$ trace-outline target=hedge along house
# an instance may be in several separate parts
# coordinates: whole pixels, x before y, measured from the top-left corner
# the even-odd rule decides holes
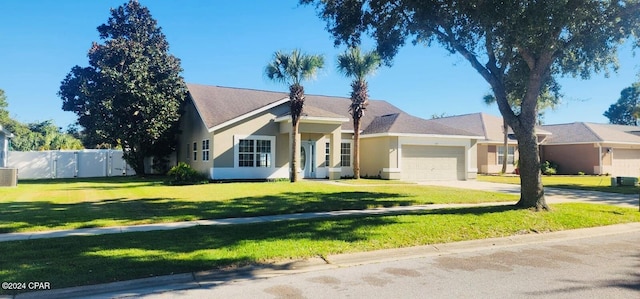
[[[8,163],[9,140],[10,139],[14,137],[14,135],[10,132],[5,129],[1,124],[0,126],[0,168],[2,168],[7,167]]]
[[[434,120],[435,122],[471,132],[474,134],[484,137],[478,143],[478,149],[477,166],[479,173],[488,174],[500,173],[502,169],[503,158],[506,153],[507,156],[507,173],[513,173],[517,167],[516,163],[519,158],[517,141],[510,127],[507,132],[508,136],[507,148],[504,147],[504,137],[503,118],[483,113],[470,114],[440,118]],[[551,133],[541,127],[536,127],[536,132],[539,143],[543,143],[545,139],[549,137]]]
[[[211,180],[262,179],[288,178],[292,132],[287,93],[235,88],[188,84],[189,96],[181,122],[181,132],[178,159],[188,163],[199,172],[208,173]],[[361,151],[361,175],[389,179],[428,180],[460,180],[476,178],[476,142],[483,137],[471,133],[408,115],[396,107],[384,101],[371,100],[362,120]],[[307,95],[300,125],[300,173],[302,178],[326,178],[335,179],[352,176],[352,156],[354,130],[348,111],[350,98]]]
[[[601,175],[608,174],[615,176],[625,176],[640,177],[640,127],[632,126],[576,122],[568,124],[544,125],[544,129],[553,133],[542,146],[542,159],[558,163],[558,174],[575,174],[580,173]]]

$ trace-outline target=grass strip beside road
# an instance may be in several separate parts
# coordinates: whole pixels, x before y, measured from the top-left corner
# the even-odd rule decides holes
[[[611,186],[611,176],[599,176],[579,175],[575,176],[563,175],[554,175],[550,176],[542,176],[543,186],[548,187],[595,191],[624,194],[638,194],[640,191],[639,187],[629,186]],[[479,175],[477,179],[479,181],[520,185],[520,177],[508,175],[503,176],[491,175]]]
[[[164,186],[161,178],[152,179],[124,178],[114,178],[33,181],[20,182],[17,188],[5,188],[0,195],[0,233],[23,232],[148,224],[198,220],[328,211],[448,203],[468,203],[518,201],[515,195],[407,184],[401,186],[387,185],[338,185],[309,181],[292,184],[288,182],[258,183],[230,183],[187,186]],[[362,180],[371,184],[372,180]]]
[[[633,209],[591,204],[566,203],[553,205],[553,212],[535,212],[525,209],[515,209],[511,206],[502,206],[433,210],[405,215],[357,217],[325,220],[291,221],[218,227],[198,227],[169,231],[18,241],[0,243],[0,281],[20,282],[35,281],[50,282],[52,288],[57,288],[104,283],[172,274],[184,273],[283,260],[323,256],[341,253],[357,252],[514,235],[536,232],[546,232],[640,221],[640,213]]]

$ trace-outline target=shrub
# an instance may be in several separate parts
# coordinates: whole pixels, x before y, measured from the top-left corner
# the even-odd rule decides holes
[[[191,166],[184,162],[180,162],[175,166],[170,169],[167,174],[169,177],[167,183],[171,185],[183,185],[200,184],[208,182],[206,176],[194,170]]]
[[[579,171],[578,174],[580,176],[584,176],[585,174],[585,172]]]
[[[545,162],[541,164],[541,172],[546,175],[553,175],[557,174],[557,170],[558,166],[557,164],[549,161],[545,161]]]

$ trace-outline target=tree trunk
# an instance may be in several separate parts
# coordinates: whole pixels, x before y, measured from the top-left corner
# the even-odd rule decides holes
[[[299,84],[294,84],[290,86],[290,92],[289,96],[290,102],[290,110],[292,121],[292,132],[293,138],[292,142],[291,157],[290,181],[293,183],[299,180],[298,168],[299,148],[300,141],[299,130],[299,121],[302,114],[303,107],[304,103],[304,87]]]
[[[505,118],[503,118],[503,122],[504,142],[504,152],[503,156],[501,174],[505,174],[507,170],[508,156],[508,127],[507,122]]]
[[[145,176],[145,174],[144,155],[140,154],[136,149],[129,149],[127,152],[125,149],[123,156],[124,160],[131,166],[136,173],[136,175],[141,177]]]
[[[290,182],[297,182],[299,179],[298,167],[299,147],[300,136],[299,133],[299,118],[296,118],[295,121],[292,121],[292,133],[293,141],[292,139],[291,158]]]
[[[360,124],[360,120],[359,118],[355,118],[353,119],[354,129],[354,147],[353,166],[354,178],[356,179],[360,179]]]
[[[540,76],[533,76],[529,82],[529,91],[533,91],[537,90],[539,92],[527,92],[521,105],[521,113],[516,116],[508,102],[504,85],[500,84],[492,84],[500,111],[504,119],[513,131],[518,141],[518,149],[520,154],[519,161],[519,169],[521,184],[521,195],[520,199],[516,205],[525,208],[534,208],[537,210],[549,210],[544,195],[544,191],[541,179],[539,150],[537,136],[535,133],[535,126],[537,122],[537,101],[542,80]]]
[[[534,130],[525,133],[521,132],[518,137],[520,157],[519,163],[521,186],[521,197],[516,205],[520,207],[529,208],[534,208],[539,211],[549,209],[544,196],[544,191],[541,179],[540,162],[539,149],[535,132]]]

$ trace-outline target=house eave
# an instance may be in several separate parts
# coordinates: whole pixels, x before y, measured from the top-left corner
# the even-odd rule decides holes
[[[411,137],[434,138],[441,138],[462,139],[474,139],[479,140],[484,138],[484,136],[459,135],[432,134],[424,134],[402,133],[378,133],[374,134],[368,134],[362,135],[359,137],[364,138],[389,137]]]
[[[212,133],[217,130],[221,129],[239,122],[269,110],[273,108],[281,105],[289,101],[288,96],[282,99],[260,108],[247,113],[217,125],[208,129],[208,133]]]
[[[350,120],[347,118],[341,118],[323,117],[303,116],[299,119],[301,123],[311,123],[334,124],[341,124],[345,122],[347,122]],[[291,122],[291,117],[290,115],[287,115],[276,118],[274,121],[277,122]]]
[[[594,146],[599,145],[611,144],[614,145],[623,145],[640,146],[640,143],[636,142],[630,142],[610,141],[587,141],[583,142],[577,142],[555,143],[545,143],[540,145],[544,145],[546,146],[561,145],[586,145],[593,144]]]

